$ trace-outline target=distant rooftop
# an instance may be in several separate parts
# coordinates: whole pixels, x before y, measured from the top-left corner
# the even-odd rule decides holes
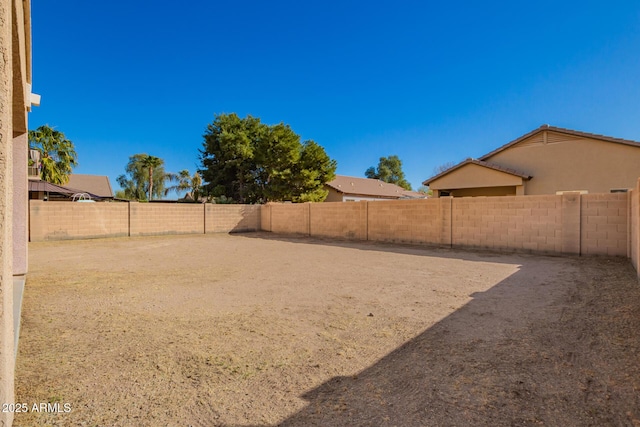
[[[336,178],[326,184],[330,187],[341,193],[388,198],[419,198],[424,196],[416,192],[406,190],[400,186],[375,179],[336,175]]]

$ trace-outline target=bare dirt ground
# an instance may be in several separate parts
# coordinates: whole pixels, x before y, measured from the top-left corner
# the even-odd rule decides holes
[[[23,404],[58,403],[62,413],[28,411],[16,415],[15,426],[467,426],[591,425],[640,426],[640,286],[627,259],[569,258],[432,249],[416,247],[281,237],[260,233],[240,235],[180,236],[39,243],[30,245],[30,271],[26,288],[16,376],[16,401]]]

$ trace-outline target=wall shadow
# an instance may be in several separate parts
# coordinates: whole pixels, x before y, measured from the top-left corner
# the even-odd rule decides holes
[[[320,245],[370,251],[385,252],[409,255],[426,256],[435,256],[443,258],[468,260],[491,259],[491,262],[503,263],[506,256],[514,254],[520,256],[532,255],[537,257],[574,258],[574,256],[555,253],[539,253],[528,251],[517,251],[513,249],[497,250],[496,249],[451,247],[447,245],[440,245],[430,244],[356,240],[324,237],[312,237],[304,235],[279,234],[261,231],[246,233],[232,233],[236,236],[263,240],[280,241],[294,244],[311,245]],[[506,263],[513,264],[511,260]]]
[[[522,256],[520,269],[488,290],[472,295],[473,300],[354,376],[332,378],[301,396],[308,402],[305,408],[280,422],[278,426],[429,426],[640,425],[640,368],[637,362],[640,349],[640,292],[635,273],[628,260],[606,258],[571,258]],[[306,238],[274,237],[278,240],[406,253],[411,247],[326,241]],[[453,257],[476,256],[462,251],[438,251],[437,256]],[[256,234],[242,236],[250,238],[272,238]]]

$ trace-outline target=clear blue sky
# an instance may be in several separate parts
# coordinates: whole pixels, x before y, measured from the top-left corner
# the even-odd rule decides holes
[[[400,1],[184,1],[114,0],[97,2],[32,0],[33,44],[33,91],[43,97],[30,116],[31,130],[44,123],[54,126],[74,142],[80,159],[76,173],[109,175],[116,190],[115,177],[122,173],[130,155],[145,152],[165,159],[167,171],[196,170],[204,129],[217,113],[250,114],[269,124],[285,122],[304,139],[315,139],[338,163],[338,174],[360,176],[382,156],[398,154],[407,178],[416,189],[441,164],[482,155],[544,124],[640,141],[640,1],[454,1],[450,2]]]

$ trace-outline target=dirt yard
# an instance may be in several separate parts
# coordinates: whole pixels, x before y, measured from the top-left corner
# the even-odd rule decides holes
[[[30,244],[30,271],[25,293],[16,377],[16,401],[28,404],[29,412],[16,414],[15,426],[527,426],[531,425],[584,426],[640,426],[640,287],[630,264],[624,259],[569,258],[432,249],[404,246],[279,237],[263,233],[235,235],[149,237]],[[50,403],[61,412],[35,412],[32,404]]]

